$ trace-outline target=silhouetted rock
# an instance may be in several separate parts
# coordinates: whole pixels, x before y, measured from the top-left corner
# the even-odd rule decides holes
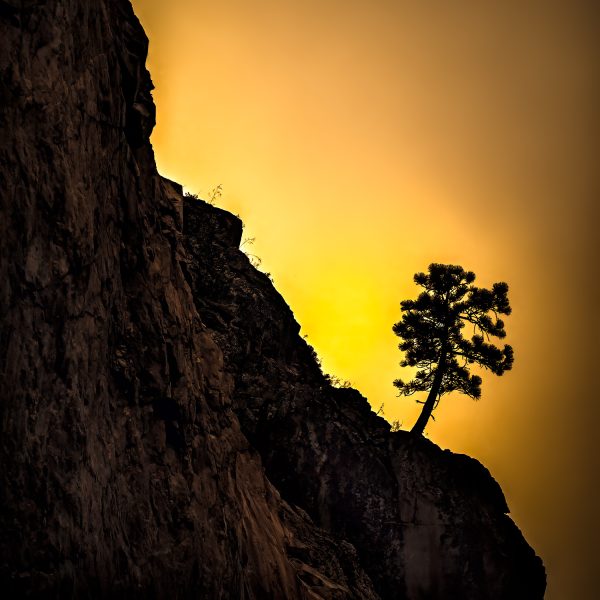
[[[199,201],[184,201],[179,185],[158,176],[149,137],[155,119],[151,80],[145,66],[147,40],[127,0],[0,1],[0,524],[0,581],[3,598],[179,598],[542,598],[544,569],[509,518],[500,488],[479,463],[392,432],[355,390],[330,388],[290,311],[265,274],[254,269],[239,248],[242,227],[238,218]]]
[[[289,506],[265,477],[258,453],[248,444],[231,409],[232,381],[224,368],[222,352],[199,319],[184,273],[187,257],[181,242],[181,217],[176,185],[158,177],[148,137],[154,123],[151,80],[144,66],[148,42],[127,1],[107,0],[95,2],[0,3],[0,187],[1,191],[0,398],[0,578],[3,597],[288,598],[375,598],[370,581],[358,565],[353,548],[314,526],[306,514]]]
[[[224,352],[226,369],[233,377],[233,402],[246,436],[261,455],[269,478],[289,502],[304,507],[318,525],[353,543],[381,598],[409,598],[530,599],[543,597],[545,586],[544,567],[507,514],[508,508],[500,487],[485,468],[474,459],[439,449],[435,444],[404,432],[390,432],[389,423],[374,414],[366,400],[355,389],[333,388],[321,372],[310,347],[299,334],[299,325],[267,275],[258,272],[238,247],[242,231],[236,218],[207,204],[187,197],[184,206],[184,238],[191,257],[192,288],[201,318],[213,331],[215,339]],[[235,230],[240,233],[228,236],[223,232]]]

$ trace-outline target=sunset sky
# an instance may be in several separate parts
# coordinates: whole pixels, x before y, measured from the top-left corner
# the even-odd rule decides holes
[[[549,578],[547,600],[596,599],[592,584],[598,560],[598,416],[599,270],[594,256],[600,256],[598,196],[599,190],[597,20],[592,2],[406,2],[386,0],[221,0],[213,3],[194,0],[134,0],[134,6],[150,39],[149,67],[156,87],[157,125],[152,139],[160,172],[203,198],[220,183],[224,191],[218,205],[240,215],[246,224],[245,236],[257,240],[244,248],[263,259],[260,268],[270,273],[323,362],[324,370],[352,383],[391,421],[398,418],[409,429],[419,413],[413,398],[397,398],[392,380],[404,376],[392,324],[400,319],[399,301],[419,293],[411,278],[433,262],[453,263],[475,272],[479,286],[506,280],[514,314],[506,319],[507,340],[515,349],[515,369],[501,377],[484,375],[482,401],[445,395],[427,429],[429,438],[444,448],[472,455],[488,467],[505,492],[514,519],[545,563]]]

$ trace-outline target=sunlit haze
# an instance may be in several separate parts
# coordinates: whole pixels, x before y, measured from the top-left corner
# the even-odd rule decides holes
[[[411,428],[420,408],[412,398],[398,398],[392,381],[403,374],[392,325],[400,319],[399,301],[419,293],[412,276],[434,262],[458,264],[477,273],[477,285],[508,281],[513,314],[506,319],[507,340],[515,349],[515,369],[501,377],[484,373],[480,402],[456,395],[444,396],[426,432],[440,446],[478,458],[502,485],[514,519],[547,566],[549,579],[548,600],[596,598],[591,582],[597,557],[597,507],[600,503],[593,481],[598,471],[597,345],[600,341],[598,281],[598,162],[596,109],[598,105],[597,24],[592,2],[469,2],[313,1],[245,1],[137,0],[133,3],[150,39],[149,67],[156,87],[157,123],[152,139],[160,172],[203,198],[221,183],[220,206],[240,215],[246,225],[244,249],[259,257],[321,358],[325,371],[352,382],[387,419]]]

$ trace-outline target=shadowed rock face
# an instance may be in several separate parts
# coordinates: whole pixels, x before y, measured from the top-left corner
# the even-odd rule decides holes
[[[199,201],[183,201],[180,186],[158,176],[149,137],[155,120],[151,81],[145,66],[147,39],[126,0],[47,0],[43,2],[0,0],[0,459],[0,581],[3,597],[252,598],[542,598],[544,569],[509,517],[500,489],[480,463],[390,431],[355,390],[332,388],[325,380],[290,311],[265,274],[253,268],[239,247],[242,223],[230,214]]]
[[[231,408],[232,379],[224,367],[223,353],[199,318],[185,275],[187,256],[183,247],[176,187],[158,177],[148,138],[155,120],[150,78],[144,66],[148,42],[127,1],[49,1],[41,3],[0,2],[0,341],[0,580],[3,597],[278,598],[375,598],[371,583],[360,567],[353,547],[317,528],[303,511],[290,508],[264,475],[260,457],[248,443]]]

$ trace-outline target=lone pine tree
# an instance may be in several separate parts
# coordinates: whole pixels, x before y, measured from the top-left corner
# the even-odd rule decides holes
[[[481,395],[481,377],[469,373],[468,366],[474,363],[499,375],[512,368],[513,360],[513,348],[508,344],[501,349],[489,342],[490,337],[505,338],[504,323],[498,315],[509,315],[511,311],[508,298],[508,286],[505,282],[494,283],[491,289],[480,288],[473,285],[475,274],[456,265],[434,264],[429,265],[428,274],[416,273],[413,280],[424,289],[415,300],[405,300],[401,302],[402,319],[393,326],[394,333],[403,339],[398,348],[404,352],[404,360],[399,364],[403,367],[414,367],[418,369],[414,378],[408,383],[398,379],[393,382],[402,395],[411,395],[417,392],[429,391],[426,401],[416,401],[423,404],[423,409],[411,432],[417,435],[421,435],[442,395],[454,391],[459,391],[477,400]],[[463,331],[466,326],[473,327],[470,339],[464,338]]]

